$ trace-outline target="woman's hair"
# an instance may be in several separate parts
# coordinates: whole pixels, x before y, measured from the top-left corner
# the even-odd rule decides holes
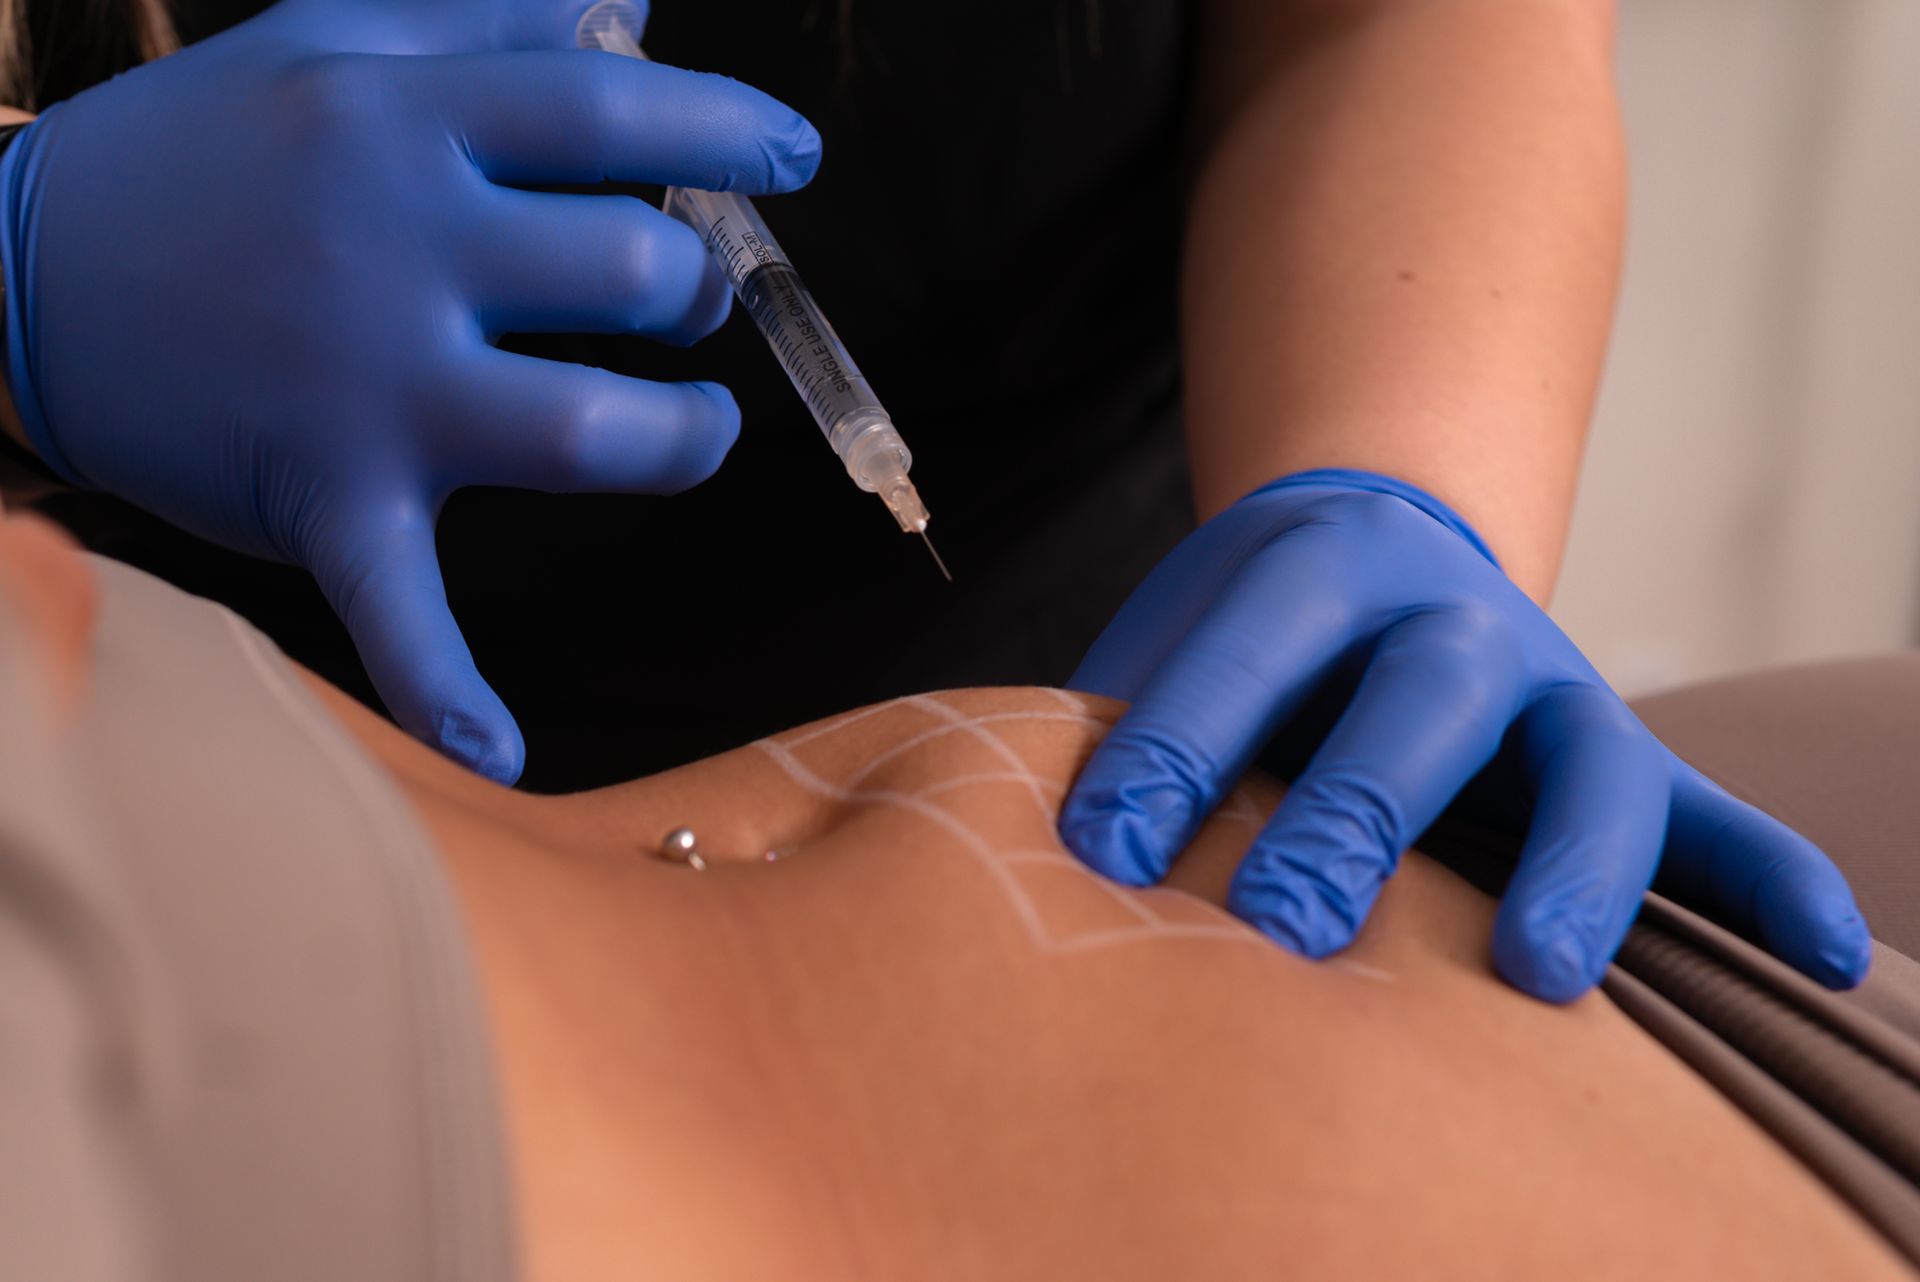
[[[164,0],[0,0],[0,103],[36,111],[143,62],[173,51],[179,44]]]

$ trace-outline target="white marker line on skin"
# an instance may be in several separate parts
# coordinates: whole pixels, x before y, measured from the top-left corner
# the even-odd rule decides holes
[[[1012,865],[1028,864],[1064,868],[1084,875],[1090,871],[1070,854],[1044,850],[1021,850],[1002,854],[999,858]],[[1166,927],[1171,926],[1139,900],[1105,878],[1094,873],[1093,881],[1113,901],[1146,925]]]
[[[904,705],[909,705],[922,700],[937,701],[937,694],[905,696],[838,717],[809,729],[769,737],[770,741],[777,742],[790,749],[801,746]],[[1030,687],[1035,691],[1053,697],[1068,711],[1076,714],[1103,729],[1110,729],[1112,722],[1094,715],[1082,697],[1072,692],[1050,687]],[[941,704],[949,712],[954,711],[947,705]]]
[[[1156,909],[1153,899],[1144,898],[1099,873],[1092,873],[1093,880],[1116,900],[1142,919],[1173,930],[1186,930],[1203,928],[1194,922],[1172,920]],[[1229,912],[1190,892],[1171,887],[1149,887],[1179,896],[1183,904],[1217,920],[1217,924],[1209,924],[1204,928],[1244,931],[1250,928]],[[1085,873],[1091,872],[1085,864],[1067,852],[1050,850],[1030,849],[1004,853],[999,857],[1012,864],[1046,864]]]
[[[963,775],[943,780],[928,786],[913,794],[922,799],[972,784],[994,782],[1018,783],[1030,789],[1038,788],[1057,795],[1064,794],[1064,787],[1050,780],[1043,780],[1030,774],[1009,771],[1005,772],[986,772]]]
[[[878,769],[926,743],[956,733],[968,733],[990,724],[1023,721],[1067,723],[1077,724],[1101,730],[1106,729],[1106,724],[1067,714],[1036,714],[996,713],[950,723],[912,736],[871,760],[858,773],[852,782],[857,783]],[[1025,770],[1025,762],[1014,753],[1010,764]]]
[[[1105,732],[1111,725],[1084,713],[1000,712],[972,718],[928,695],[914,695],[853,714],[788,743],[764,738],[750,746],[763,752],[805,790],[836,802],[890,806],[926,817],[947,831],[999,886],[1036,949],[1050,955],[1086,952],[1151,938],[1189,938],[1271,946],[1268,940],[1216,906],[1198,898],[1189,900],[1205,913],[1220,918],[1216,926],[1169,922],[1149,905],[1059,850],[1020,850],[1001,855],[963,819],[926,799],[951,787],[990,779],[1023,785],[1051,824],[1055,816],[1040,793],[1065,791],[1056,782],[1036,776],[1018,752],[984,725],[1018,722],[1069,722]],[[838,786],[809,769],[789,748],[868,718],[903,703],[948,720],[948,724],[913,736],[875,757],[854,774],[854,784],[902,754],[949,733],[969,733],[1015,769],[947,779],[916,793]],[[1095,883],[1141,923],[1056,941],[1013,867],[1023,862],[1068,867],[1089,873]],[[1392,975],[1361,966],[1369,978],[1392,980]]]
[[[1189,909],[1198,910],[1202,915],[1215,919],[1217,929],[1229,929],[1240,932],[1250,932],[1255,938],[1264,938],[1259,932],[1223,907],[1190,892],[1167,886],[1161,886],[1155,888],[1181,897],[1180,902]],[[1171,926],[1191,927],[1194,923],[1169,921],[1163,914],[1159,918]]]
[[[1103,948],[1140,940],[1190,939],[1256,945],[1262,948],[1272,948],[1271,943],[1257,934],[1239,927],[1170,924],[1161,922],[1153,926],[1125,927],[1090,933],[1052,946],[1047,951],[1061,955],[1094,951]]]
[[[798,733],[794,737],[775,740],[790,749],[798,747],[898,707],[904,701],[897,699],[848,714],[807,731]]]
[[[1396,983],[1398,978],[1390,972],[1347,958],[1337,957],[1328,960],[1325,964],[1331,967],[1343,970],[1377,982]]]
[[[1057,820],[1057,802],[1051,801],[1042,793],[1039,782],[1024,757],[998,736],[986,729],[979,718],[971,718],[935,697],[911,695],[908,700],[914,706],[948,720],[955,730],[964,731],[1025,776],[1027,789],[1041,818],[1051,824]]]
[[[1234,822],[1244,823],[1257,827],[1265,825],[1265,818],[1247,795],[1242,791],[1237,790],[1229,796],[1229,804],[1221,807],[1214,812],[1214,817]]]
[[[1088,716],[1092,716],[1092,708],[1084,698],[1075,692],[1053,687],[1033,687],[1043,692],[1069,710]]]
[[[1268,945],[1264,939],[1205,901],[1193,900],[1208,913],[1222,916],[1222,925],[1173,924],[1095,874],[1088,875],[1143,919],[1140,925],[1098,931],[1057,942],[1009,862],[963,820],[919,795],[887,790],[865,790],[833,784],[814,772],[783,744],[766,738],[749,745],[770,757],[800,787],[835,802],[891,806],[922,815],[949,832],[1000,887],[1036,950],[1049,954],[1081,953],[1147,939],[1197,939]],[[916,737],[869,761],[857,774],[856,781],[910,747],[948,733],[973,729],[986,723],[1092,721],[1080,716],[1006,713],[965,720]],[[1009,746],[990,732],[985,736],[998,751],[1011,754],[1019,767],[1010,782],[1024,782],[1036,798],[1041,782]],[[961,714],[922,695],[908,702],[925,701],[953,716]],[[1078,868],[1077,862],[1049,851],[1040,853]]]
[[[925,816],[952,834],[1001,886],[1036,946],[1046,949],[1051,944],[1043,921],[1011,870],[999,863],[990,846],[963,822],[940,807],[908,794],[884,790],[851,790],[834,785],[811,771],[783,746],[765,739],[750,745],[767,754],[800,786],[828,799],[843,803],[892,805]]]

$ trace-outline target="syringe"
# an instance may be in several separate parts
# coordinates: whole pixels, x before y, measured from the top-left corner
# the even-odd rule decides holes
[[[664,209],[699,233],[855,484],[880,496],[904,532],[919,533],[944,576],[952,577],[926,534],[930,517],[908,474],[913,458],[885,409],[750,201],[743,196],[673,187],[667,191]],[[581,17],[577,30],[579,46],[645,59],[638,37],[643,19],[640,9],[629,0],[600,0]]]

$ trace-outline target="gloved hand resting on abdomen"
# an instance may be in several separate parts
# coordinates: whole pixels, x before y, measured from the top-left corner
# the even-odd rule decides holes
[[[1350,469],[1322,469],[1289,476],[1247,495],[1186,539],[1136,592],[1090,652],[1070,685],[1133,703],[1082,773],[1060,817],[1063,841],[1094,868],[1130,885],[1152,884],[1274,736],[1311,759],[1239,868],[1229,907],[1287,946],[1317,958],[1349,946],[1401,854],[1470,783],[1478,807],[1527,839],[1492,933],[1495,966],[1514,984],[1540,997],[1565,1002],[1591,989],[1618,948],[1656,871],[1663,889],[1756,938],[1789,963],[1831,987],[1850,987],[1864,976],[1871,941],[1843,876],[1811,842],[1707,780],[1658,743],[1547,615],[1504,574],[1478,535],[1444,503],[1404,481]],[[1301,707],[1344,668],[1365,669],[1342,716],[1320,742],[1302,742]]]

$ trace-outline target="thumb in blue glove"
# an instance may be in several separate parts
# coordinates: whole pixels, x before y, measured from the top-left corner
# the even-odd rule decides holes
[[[1351,943],[1401,854],[1470,783],[1483,803],[1527,826],[1520,859],[1494,923],[1493,963],[1515,985],[1546,1000],[1568,1001],[1593,987],[1624,937],[1657,870],[1663,888],[1754,937],[1821,983],[1847,987],[1863,977],[1871,942],[1841,873],[1806,839],[1716,787],[1659,745],[1553,623],[1503,574],[1473,530],[1436,498],[1395,479],[1339,468],[1289,476],[1249,495],[1190,535],[1143,583],[1089,653],[1071,684],[1133,703],[1084,768],[1061,813],[1062,841],[1092,867],[1130,885],[1155,883],[1248,766],[1272,744],[1307,763],[1237,870],[1228,907],[1291,949],[1320,958]],[[1359,680],[1330,731],[1304,744],[1303,706],[1356,666]]]
[[[480,675],[446,604],[432,537],[443,500],[461,485],[662,494],[696,485],[718,466],[738,433],[738,411],[726,390],[712,384],[661,384],[502,352],[492,343],[505,332],[601,332],[690,344],[726,318],[731,295],[695,234],[628,195],[557,194],[532,188],[642,182],[769,193],[803,185],[819,162],[819,136],[792,110],[732,80],[570,48],[585,0],[289,0],[253,21],[54,106],[19,136],[0,163],[0,258],[5,264],[7,381],[34,449],[73,484],[111,491],[215,543],[307,566],[347,625],[378,690],[403,728],[502,783],[518,778],[525,750],[513,719]]]

